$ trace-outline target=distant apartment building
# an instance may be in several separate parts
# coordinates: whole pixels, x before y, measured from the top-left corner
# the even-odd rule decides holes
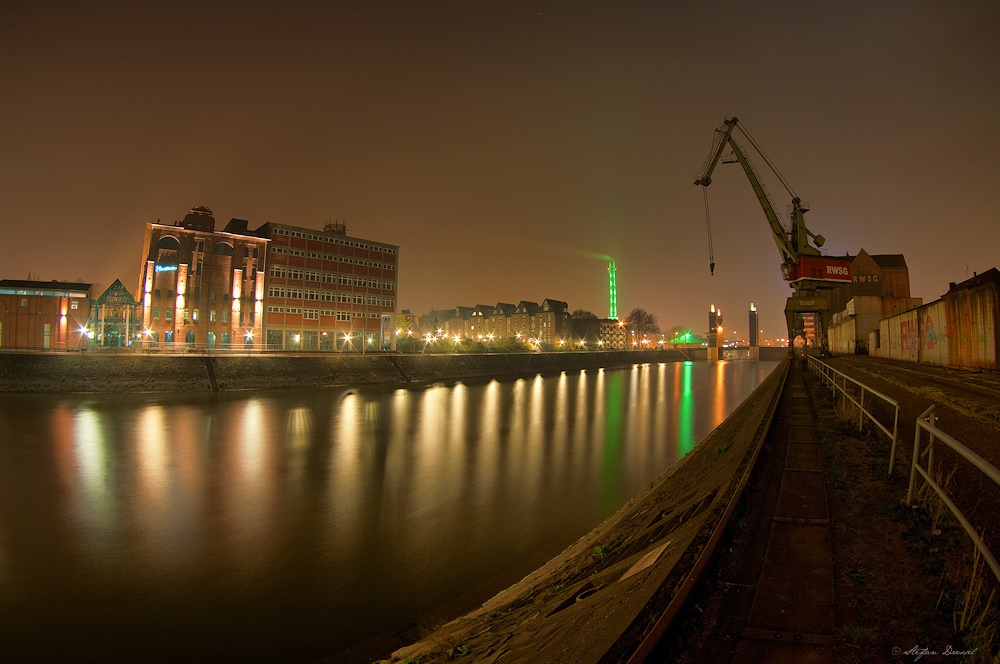
[[[143,344],[154,349],[162,344],[181,344],[198,348],[258,348],[261,342],[263,327],[264,283],[268,241],[248,231],[246,220],[232,219],[222,231],[216,231],[212,210],[204,206],[196,206],[189,211],[182,221],[174,224],[147,223],[142,250],[137,299],[141,310]]]
[[[631,332],[627,329],[625,320],[607,319],[600,320],[600,341],[604,348],[611,350],[624,350],[628,348],[628,339]]]
[[[87,325],[91,308],[91,284],[53,281],[15,280],[5,279],[0,281],[0,348],[29,349],[82,349],[87,343]]]
[[[536,302],[528,301],[520,301],[511,317],[511,334],[516,337],[526,340],[536,337],[536,315],[540,308]]]
[[[267,348],[290,350],[345,350],[352,351],[391,349],[395,338],[395,318],[397,295],[398,245],[347,236],[345,223],[331,223],[319,230],[278,223],[266,223],[254,232],[269,242],[269,255],[265,286],[265,331]]]
[[[556,344],[570,335],[571,330],[570,317],[567,302],[550,299],[544,299],[535,317],[536,338],[543,343]]]
[[[571,335],[571,319],[566,302],[547,298],[541,305],[530,301],[522,301],[517,305],[500,302],[494,306],[481,304],[474,307],[458,306],[448,310],[435,310],[422,317],[425,325],[420,334],[442,335],[475,341],[500,340],[515,337],[527,342],[532,341],[556,345],[566,342]]]

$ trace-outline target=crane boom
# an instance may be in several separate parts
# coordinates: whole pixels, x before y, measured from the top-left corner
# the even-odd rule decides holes
[[[823,256],[819,249],[826,242],[822,236],[814,234],[805,226],[804,215],[810,208],[790,188],[746,130],[739,126],[742,133],[779,179],[792,197],[790,225],[787,231],[779,219],[767,191],[745,151],[733,136],[733,132],[739,125],[736,117],[727,117],[723,126],[716,129],[712,150],[694,184],[706,187],[706,219],[708,210],[707,187],[712,183],[712,174],[720,161],[727,162],[723,157],[724,150],[729,146],[748,178],[768,221],[772,237],[781,256],[783,277],[796,292],[786,302],[785,313],[790,339],[802,330],[796,323],[804,314],[817,315],[819,319],[819,337],[822,343],[831,319],[829,301],[821,292],[836,285],[851,282],[850,259]],[[711,228],[709,220],[710,250],[711,255]],[[711,267],[713,274],[715,263],[712,257]],[[808,244],[811,237],[816,246]]]
[[[726,118],[724,125],[716,129],[716,136],[713,147],[713,152],[706,163],[706,166],[693,184],[708,187],[711,183],[711,177],[726,148],[730,147],[748,178],[769,223],[773,238],[784,263],[797,262],[799,258],[799,252],[790,240],[777,215],[766,191],[760,181],[753,166],[742,148],[731,134],[738,123],[737,117]]]
[[[792,192],[790,228],[787,232],[781,222],[767,192],[746,152],[733,136],[733,132],[739,125],[737,117],[728,117],[716,131],[712,150],[694,184],[708,187],[712,181],[712,175],[720,161],[726,148],[730,148],[743,169],[755,193],[768,221],[772,237],[781,256],[783,277],[798,289],[824,287],[816,282],[830,281],[837,282],[850,281],[849,270],[845,269],[843,260],[823,257],[819,249],[825,242],[824,237],[812,233],[805,225],[804,215],[810,207]],[[759,148],[740,126],[740,129],[755,148],[760,152]],[[809,245],[809,238],[813,238],[816,246]],[[762,152],[761,156],[767,161]]]

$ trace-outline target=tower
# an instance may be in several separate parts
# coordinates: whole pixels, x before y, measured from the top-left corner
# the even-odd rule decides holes
[[[617,300],[616,271],[616,265],[615,260],[611,259],[608,266],[609,280],[609,320],[614,320],[618,319]]]
[[[759,330],[759,317],[754,303],[751,303],[749,313],[749,327],[750,333],[749,337],[750,355],[750,360],[759,360],[759,340],[758,336]]]

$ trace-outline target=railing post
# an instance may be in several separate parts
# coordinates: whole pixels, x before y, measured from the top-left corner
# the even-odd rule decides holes
[[[906,500],[906,505],[911,507],[915,485],[916,469],[919,457],[920,439],[920,421],[921,417],[918,417],[915,428],[914,442],[911,461],[911,467],[910,476]]]
[[[935,413],[935,406],[932,406],[927,419],[929,426],[928,459],[927,468],[928,475],[932,475],[934,462],[934,440],[935,442],[934,428],[936,428],[936,423],[937,419]]]
[[[888,475],[891,476],[894,469],[894,463],[898,442],[899,407],[897,406],[895,410],[894,423],[891,444],[891,449],[889,466]]]
[[[865,389],[862,384],[860,392],[860,401],[859,424],[859,432],[863,432],[863,418],[865,413],[864,408],[864,399]]]

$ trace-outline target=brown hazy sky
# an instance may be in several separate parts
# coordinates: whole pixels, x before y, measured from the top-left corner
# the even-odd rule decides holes
[[[912,295],[933,301],[953,282],[1000,264],[1000,4],[994,1],[766,2],[462,2],[204,3],[4,3],[0,10],[0,278],[39,278],[136,285],[144,221],[177,221],[195,204],[211,206],[221,228],[230,217],[321,227],[327,219],[347,220],[350,234],[401,245],[398,306],[419,313],[435,308],[551,297],[607,315],[606,272],[598,254],[617,258],[620,314],[638,305],[654,313],[663,327],[679,324],[705,329],[709,303],[716,303],[739,333],[750,301],[758,303],[766,336],[783,336],[784,285],[766,220],[738,167],[720,165],[710,191],[717,274],[710,278],[702,194],[692,183],[726,114],[738,115],[811,210],[806,221],[827,239],[827,253],[904,253],[910,268]],[[768,184],[780,212],[790,199],[774,180]]]

